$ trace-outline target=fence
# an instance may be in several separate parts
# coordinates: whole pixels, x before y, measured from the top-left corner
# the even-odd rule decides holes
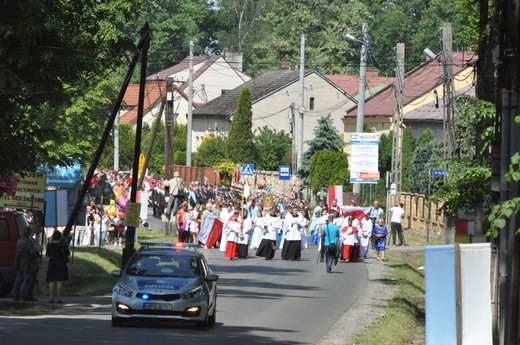
[[[437,213],[441,206],[437,203],[429,203],[424,195],[408,193],[401,193],[401,200],[404,204],[404,208],[406,215],[406,219],[402,227],[422,230],[422,229],[440,232],[443,231],[444,224],[442,215]]]

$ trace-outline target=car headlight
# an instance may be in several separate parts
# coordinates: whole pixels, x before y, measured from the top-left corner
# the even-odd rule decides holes
[[[187,292],[184,294],[184,298],[188,299],[189,298],[196,298],[201,296],[203,290],[201,286],[198,287],[192,290]]]
[[[129,297],[132,297],[133,293],[133,291],[123,285],[119,284],[118,284],[114,287],[113,291],[117,293],[118,294]]]

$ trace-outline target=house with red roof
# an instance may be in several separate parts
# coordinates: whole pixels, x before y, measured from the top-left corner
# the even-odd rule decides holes
[[[235,88],[252,79],[242,72],[241,55],[236,53],[228,53],[224,56],[206,56],[202,55],[193,57],[193,84],[194,96],[193,100],[198,104],[203,104],[208,102],[230,90]],[[187,57],[179,63],[148,77],[147,80],[170,80],[185,93],[188,94],[189,80],[189,57]]]
[[[365,98],[368,99],[383,88],[393,83],[396,78],[390,77],[380,77],[378,71],[366,71],[366,80],[367,86],[365,94]],[[326,75],[327,78],[348,94],[353,95],[354,99],[358,100],[359,82],[359,76],[347,75]]]
[[[174,120],[180,124],[187,124],[189,76],[189,58],[187,57],[179,63],[166,69],[149,76],[146,79],[144,105],[143,125],[151,126],[153,121],[157,118],[163,102],[168,101],[173,108]],[[194,95],[192,105],[193,110],[250,80],[248,76],[241,72],[241,57],[232,53],[225,56],[193,56],[193,83]],[[124,96],[122,110],[120,116],[120,122],[136,125],[139,88],[139,84],[130,84]],[[202,121],[198,118],[194,118],[192,123],[193,133],[192,150],[196,151],[201,142],[200,138],[217,126],[213,120],[209,125],[207,121]],[[165,107],[160,119],[165,122]]]
[[[444,94],[443,86],[444,78],[444,68],[442,60],[438,57],[424,62],[405,74],[403,92],[403,122],[407,127],[411,127],[414,135],[420,135],[425,128],[431,128],[437,138],[442,138],[443,127],[444,105],[442,101]],[[365,127],[373,132],[384,133],[390,132],[396,104],[395,83],[388,85],[366,99],[364,121]],[[453,92],[454,96],[461,94],[474,95],[474,88],[476,80],[476,74],[473,66],[477,59],[475,52],[453,52]],[[346,140],[350,141],[350,133],[355,132],[357,117],[357,104],[348,109],[343,119]]]
[[[297,129],[300,117],[299,109],[300,99],[300,70],[277,70],[267,72],[254,78],[217,98],[197,108],[193,113],[193,117],[200,124],[206,124],[206,128],[212,127],[222,133],[228,132],[231,126],[232,119],[241,90],[246,87],[250,89],[252,106],[252,127],[254,131],[264,127],[274,130],[289,133]],[[355,102],[354,98],[316,70],[309,69],[304,71],[304,84],[303,125],[303,139],[305,143],[314,137],[314,131],[319,119],[323,116],[331,115],[334,126],[342,133],[342,118],[348,105]],[[194,138],[201,141],[203,137]],[[308,145],[304,143],[304,151]]]
[[[165,80],[147,80],[145,85],[144,102],[144,107],[143,124],[151,125],[156,118],[160,110],[162,102],[167,100],[167,84]],[[122,110],[120,116],[120,122],[135,125],[137,120],[137,112],[139,92],[139,84],[130,84],[128,87],[123,99]],[[172,85],[171,96],[173,100],[172,104],[174,109],[174,118],[180,123],[187,124],[186,116],[180,118],[178,115],[187,113],[188,95],[176,85]],[[193,102],[193,109],[197,108],[200,104]],[[164,123],[164,110],[161,119]]]

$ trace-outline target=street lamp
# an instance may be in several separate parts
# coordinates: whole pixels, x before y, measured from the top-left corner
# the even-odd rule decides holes
[[[356,133],[362,133],[364,125],[365,105],[366,74],[367,57],[368,35],[368,27],[367,23],[362,23],[362,38],[360,41],[350,34],[346,34],[345,38],[350,39],[349,40],[361,43],[360,65],[358,98],[357,109]],[[360,194],[361,187],[359,183],[353,183],[353,194],[356,195]]]

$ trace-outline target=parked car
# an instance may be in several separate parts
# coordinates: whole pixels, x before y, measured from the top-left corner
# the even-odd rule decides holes
[[[8,294],[12,287],[15,277],[15,273],[14,266],[16,254],[16,245],[17,241],[20,236],[20,231],[29,225],[23,212],[19,211],[12,211],[0,210],[0,295]]]
[[[151,243],[147,242],[131,257],[124,270],[113,271],[112,276],[120,278],[114,287],[112,293],[112,326],[122,326],[125,321],[168,321],[195,322],[200,328],[207,328],[214,325],[216,318],[217,284],[218,276],[212,272],[203,254],[188,244]]]

